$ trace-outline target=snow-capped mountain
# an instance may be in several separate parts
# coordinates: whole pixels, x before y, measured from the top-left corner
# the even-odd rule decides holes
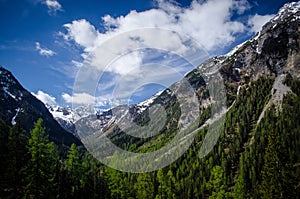
[[[271,21],[271,22],[275,23],[282,22],[287,18],[299,12],[300,8],[300,1],[296,2],[293,2],[285,4],[279,11]],[[296,16],[296,19],[299,19],[299,16]]]
[[[64,129],[71,133],[76,135],[75,124],[76,122],[82,118],[87,117],[90,115],[96,114],[95,113],[91,111],[91,107],[89,106],[81,106],[74,109],[68,106],[67,107],[63,107],[56,105],[52,105],[46,104],[46,106],[51,114]]]
[[[162,94],[163,91],[159,91],[161,92],[158,92],[148,99],[146,99],[146,100],[135,105],[137,107],[138,111],[138,113],[141,113],[147,109],[154,101],[158,96]]]
[[[120,115],[124,114],[124,106],[123,105],[115,107],[111,109],[107,110],[101,110],[97,108],[90,105],[80,106],[73,109],[69,106],[65,107],[58,106],[54,105],[45,104],[49,111],[57,121],[63,128],[69,132],[78,136],[76,132],[76,125],[83,127],[82,122],[83,124],[83,120],[86,124],[86,125],[90,125],[98,129],[107,128],[113,124],[117,120]],[[125,108],[131,111],[128,111],[133,115],[141,114],[143,112],[147,109],[162,92],[160,91],[152,96],[148,99],[137,104],[131,105]]]

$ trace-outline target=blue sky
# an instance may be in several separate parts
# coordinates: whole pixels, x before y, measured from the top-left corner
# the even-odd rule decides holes
[[[259,29],[263,23],[272,17],[284,3],[291,2],[286,0],[268,1],[259,0],[255,1],[215,0],[201,1],[132,0],[128,1],[106,0],[21,0],[0,0],[1,15],[0,48],[0,64],[12,72],[25,88],[34,93],[44,102],[61,105],[72,104],[86,104],[96,102],[104,108],[111,104],[130,103],[136,103],[149,97],[156,92],[176,81],[206,58],[228,52],[233,46],[242,42],[254,35]],[[106,56],[114,59],[110,63],[104,61]]]

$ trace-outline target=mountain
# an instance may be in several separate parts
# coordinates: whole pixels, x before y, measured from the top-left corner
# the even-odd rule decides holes
[[[27,131],[31,130],[35,121],[39,118],[42,118],[47,131],[51,140],[59,144],[72,145],[70,144],[75,143],[78,145],[82,145],[80,141],[75,137],[69,133],[64,130],[57,122],[50,113],[43,103],[40,101],[29,92],[21,86],[21,85],[13,75],[7,70],[1,66],[0,69],[0,119],[10,126],[15,125],[18,120],[21,126]]]
[[[227,107],[230,107],[236,99],[240,88],[245,86],[263,76],[272,76],[275,80],[276,84],[273,85],[272,101],[279,105],[285,93],[290,91],[283,82],[287,74],[291,75],[295,78],[299,78],[300,73],[299,68],[299,56],[298,52],[299,48],[299,32],[298,28],[299,16],[299,2],[295,2],[286,5],[280,9],[279,13],[266,24],[264,26],[260,32],[256,34],[253,38],[236,47],[226,55],[214,57],[208,60],[186,75],[182,81],[176,83],[166,90],[158,95],[155,100],[151,101],[145,109],[145,110],[156,104],[162,104],[166,109],[168,113],[175,113],[174,107],[176,106],[175,99],[176,97],[173,91],[180,87],[187,80],[196,91],[201,108],[209,107],[214,100],[209,96],[207,84],[211,78],[215,78],[216,72],[220,72],[224,80],[227,92]],[[146,117],[147,110],[140,113],[132,112],[131,117],[136,119]],[[110,128],[105,128],[115,132],[115,136],[119,131],[115,125],[114,130]],[[166,126],[172,126],[169,122]],[[174,106],[170,104],[175,104]]]
[[[272,76],[276,82],[272,88],[272,97],[266,109],[273,103],[279,107],[284,95],[292,90],[283,83],[288,73],[297,79],[300,75],[299,67],[298,42],[299,32],[297,28],[299,19],[299,2],[294,2],[285,5],[281,8],[277,15],[272,18],[253,38],[237,46],[231,51],[228,54],[211,58],[186,75],[183,80],[174,84],[168,89],[155,95],[151,98],[138,104],[128,106],[122,105],[106,111],[98,112],[88,106],[83,106],[73,110],[69,108],[55,107],[48,107],[54,117],[64,129],[78,136],[78,134],[86,135],[98,132],[113,137],[123,132],[118,126],[122,120],[121,118],[129,118],[128,122],[149,121],[147,109],[158,104],[162,105],[166,110],[169,115],[168,120],[165,126],[165,131],[171,131],[177,128],[180,118],[175,118],[169,116],[179,116],[178,105],[176,102],[176,95],[173,91],[177,89],[187,81],[188,81],[195,90],[197,94],[200,106],[200,114],[207,114],[207,108],[210,108],[214,100],[209,94],[209,90],[207,84],[211,78],[215,78],[217,71],[221,73],[226,89],[227,108],[231,107],[236,100],[240,89],[248,85],[251,81],[255,81],[263,76]],[[265,109],[260,117],[259,121],[262,119]],[[206,116],[206,119],[210,118]]]
[[[114,107],[108,110],[100,110],[90,105],[76,107],[76,108],[72,109],[69,107],[62,107],[55,105],[51,105],[45,104],[49,111],[61,126],[67,131],[73,134],[78,137],[76,125],[77,126],[86,130],[83,131],[87,131],[88,127],[95,127],[89,130],[92,131],[106,129],[110,128],[112,124],[114,124],[118,118],[114,116],[113,118],[113,114],[119,111],[121,107],[128,107],[124,106]],[[131,113],[135,113],[135,115],[140,114],[147,109],[150,105],[162,92],[158,92],[148,99],[137,104],[130,105],[129,108]]]
[[[77,133],[92,146],[88,149],[95,155],[106,150],[109,141],[99,142],[104,135],[110,138],[111,142],[118,147],[127,151],[143,153],[154,152],[172,142],[182,127],[191,131],[184,132],[175,147],[169,148],[160,156],[151,162],[147,161],[140,163],[141,159],[130,159],[130,161],[122,161],[125,154],[119,155],[109,151],[105,154],[100,154],[101,159],[105,156],[123,163],[120,167],[125,170],[126,163],[130,164],[135,161],[134,169],[151,168],[164,163],[164,160],[170,160],[181,149],[185,147],[184,143],[190,142],[190,137],[196,136],[188,150],[173,163],[164,169],[149,174],[153,183],[148,182],[147,186],[156,186],[156,196],[172,194],[168,197],[185,198],[295,198],[299,195],[300,163],[300,122],[300,36],[299,32],[300,12],[300,2],[294,2],[285,5],[276,16],[263,26],[262,30],[249,40],[238,46],[226,55],[218,56],[211,58],[186,75],[184,79],[174,84],[157,96],[144,111],[138,114],[125,106],[119,106],[113,113],[112,118],[117,118],[104,127],[97,123],[97,118],[82,118],[76,127]],[[126,125],[133,122],[141,127],[151,124],[149,110],[158,105],[164,107],[167,118],[159,132],[153,136],[145,137],[141,136],[144,132],[137,128]],[[196,93],[199,104],[197,108],[190,108],[186,116],[181,117],[182,109],[178,100],[178,90],[187,90],[186,81],[192,86]],[[217,114],[213,108],[223,101],[209,91],[220,73],[227,91],[222,97],[226,98],[225,110]],[[118,186],[120,178],[130,184],[144,186],[144,178],[138,179],[125,174],[121,174],[112,186]],[[208,133],[214,146],[209,150],[201,153],[202,145],[209,146],[205,140]],[[224,125],[218,137],[214,128],[220,126],[215,118],[224,118]],[[127,193],[125,188],[119,190],[120,196]],[[186,101],[187,108],[192,105],[190,101]],[[163,186],[167,186],[168,190],[159,190]],[[159,182],[159,186],[155,185],[155,178]],[[211,89],[217,93],[223,90]],[[159,113],[153,116],[160,117]],[[159,122],[151,125],[157,126]],[[193,113],[199,112],[198,116]]]

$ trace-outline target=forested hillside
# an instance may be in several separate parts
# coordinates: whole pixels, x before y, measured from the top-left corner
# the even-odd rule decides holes
[[[136,198],[146,199],[201,198],[299,198],[300,194],[300,38],[299,30],[300,12],[286,6],[254,37],[227,55],[211,58],[186,75],[186,79],[195,90],[200,104],[199,110],[200,116],[187,128],[196,129],[196,136],[188,150],[178,159],[169,165],[156,171],[141,173],[121,172],[106,166],[96,159],[77,141],[79,146],[58,142],[49,136],[58,134],[48,131],[47,123],[41,119],[24,125],[24,120],[16,118],[11,122],[12,113],[6,112],[11,116],[6,120],[0,120],[0,153],[2,161],[0,171],[0,198],[117,198],[121,199]],[[164,128],[155,136],[148,138],[136,138],[125,133],[115,124],[110,126],[102,133],[109,137],[114,144],[127,151],[143,153],[157,150],[172,140],[179,130],[180,107],[170,89],[166,89],[149,105],[161,104],[165,109],[168,117]],[[206,78],[201,75],[211,68],[217,68],[224,81],[227,96],[224,127],[216,144],[206,156],[200,157],[199,152],[210,127],[207,122],[211,115],[214,100],[209,98],[209,91],[205,82]],[[150,121],[146,111],[135,115],[134,121],[142,126]],[[113,164],[120,160],[119,154],[115,153],[111,158]],[[7,91],[0,94],[7,99]],[[28,126],[32,127],[29,131]]]
[[[18,123],[10,128],[1,121],[1,157],[2,161],[1,168],[1,198],[20,198],[24,196],[28,198],[146,198],[281,198],[296,198],[300,192],[299,180],[300,176],[300,136],[299,132],[300,106],[300,81],[292,80],[289,75],[284,82],[292,88],[293,93],[286,95],[283,100],[282,107],[282,112],[277,112],[275,106],[271,106],[258,124],[256,123],[264,106],[270,98],[269,90],[274,82],[274,77],[262,77],[241,89],[234,105],[226,115],[225,127],[217,144],[206,158],[199,159],[199,150],[208,128],[199,131],[190,149],[178,160],[169,166],[154,172],[135,174],[117,171],[102,165],[83,149],[74,144],[69,148],[59,149],[52,141],[50,143],[41,119],[37,121],[30,133],[24,131]]]

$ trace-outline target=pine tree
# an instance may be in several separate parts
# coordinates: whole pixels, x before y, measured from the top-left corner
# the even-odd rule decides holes
[[[154,197],[154,185],[152,181],[150,173],[142,173],[138,175],[137,181],[134,187],[135,187],[137,194],[137,198],[142,199],[153,199]]]
[[[103,167],[100,167],[97,163],[93,156],[86,152],[83,157],[81,161],[82,169],[81,186],[83,197],[84,198],[104,198],[106,194],[107,188],[105,183],[103,179]]]
[[[233,198],[240,199],[246,198],[246,191],[245,186],[246,188],[245,182],[244,175],[244,166],[243,155],[240,156],[239,167],[239,173],[237,181],[234,186],[233,191]]]
[[[7,195],[7,190],[10,186],[10,184],[8,184],[8,182],[10,178],[7,171],[8,167],[7,166],[9,162],[8,149],[7,143],[8,141],[8,135],[9,129],[7,125],[0,119],[0,157],[1,161],[0,168],[0,198],[1,198]]]
[[[268,143],[264,157],[264,164],[262,170],[262,178],[261,182],[260,191],[262,195],[262,198],[283,198],[282,194],[283,190],[282,191],[281,176],[281,162],[279,156],[279,152],[278,147],[279,145],[277,137],[275,131],[274,133],[274,128],[270,128],[270,132],[268,138]]]
[[[156,194],[156,199],[163,199],[167,198],[167,196],[166,192],[167,186],[165,177],[164,173],[162,169],[159,169],[157,173],[157,180],[159,184],[158,191],[157,196]]]
[[[56,198],[56,189],[54,181],[55,177],[55,168],[57,161],[58,157],[57,148],[53,142],[49,142],[48,137],[45,133],[45,128],[42,123],[42,119],[38,119],[30,133],[30,137],[27,148],[29,152],[30,158],[28,163],[23,170],[24,174],[26,174],[26,184],[25,188],[26,192],[26,198]]]
[[[68,176],[68,179],[70,191],[71,196],[75,196],[77,195],[80,188],[81,183],[80,182],[82,173],[81,172],[81,164],[79,158],[79,154],[77,149],[76,144],[73,143],[70,148],[67,157],[66,164],[66,168]]]
[[[173,199],[171,198],[175,199],[176,197],[176,186],[177,186],[175,177],[174,176],[172,170],[169,170],[166,177],[167,177],[166,182],[167,180],[167,188],[166,186],[167,198],[169,199]]]
[[[218,166],[213,167],[211,174],[210,179],[208,183],[208,187],[211,191],[211,196],[208,198],[213,198],[220,199],[225,197],[225,187],[223,183],[224,183],[224,171],[221,166],[220,166],[216,165]]]
[[[111,193],[111,197],[119,199],[120,198],[124,198],[124,199],[129,197],[129,192],[130,188],[128,178],[125,177],[125,173],[123,173],[119,171],[112,168],[107,167],[106,171],[107,175],[108,186]],[[116,151],[112,157],[111,166],[114,167],[117,165],[118,165],[119,157],[119,153]]]
[[[107,181],[111,196],[111,198],[115,198],[119,199],[124,198],[124,199],[129,197],[129,184],[128,179],[124,176],[125,174],[121,172],[111,168],[106,168]]]
[[[237,199],[241,199],[246,198],[245,189],[245,184],[243,176],[240,174],[238,177],[237,181],[234,187],[234,189],[233,198]]]
[[[9,167],[7,167],[7,172],[10,177],[10,185],[12,188],[12,197],[18,197],[19,193],[19,188],[21,184],[21,176],[20,171],[23,165],[25,160],[24,155],[26,150],[25,147],[25,141],[22,132],[19,121],[10,130],[8,137],[8,163]]]

